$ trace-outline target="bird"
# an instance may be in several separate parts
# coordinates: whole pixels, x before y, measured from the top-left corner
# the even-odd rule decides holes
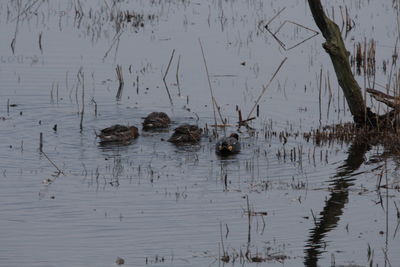
[[[110,127],[105,128],[100,131],[100,134],[96,134],[100,139],[100,143],[104,144],[109,143],[126,143],[138,137],[139,136],[138,129],[137,127],[133,126],[128,126],[116,124]]]
[[[241,147],[238,134],[234,133],[232,133],[229,137],[225,137],[218,140],[215,147],[216,153],[222,155],[227,155],[239,153],[241,149]]]
[[[143,130],[147,131],[150,130],[164,129],[169,127],[171,121],[169,117],[166,113],[162,112],[153,112],[148,115],[148,116],[144,118],[143,126]]]
[[[175,129],[175,130],[173,134],[167,141],[176,144],[194,143],[198,143],[200,141],[202,134],[202,129],[195,125],[184,124]]]

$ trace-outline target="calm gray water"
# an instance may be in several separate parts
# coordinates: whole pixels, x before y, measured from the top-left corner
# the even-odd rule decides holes
[[[399,158],[382,146],[338,142],[317,146],[303,138],[303,133],[330,124],[352,121],[349,111],[345,104],[329,59],[321,47],[323,40],[319,35],[288,51],[284,50],[262,26],[282,9],[286,9],[269,25],[274,31],[287,20],[277,35],[289,48],[311,36],[314,32],[297,26],[292,21],[317,31],[306,1],[219,1],[215,0],[197,1],[135,1],[10,0],[0,1],[0,266],[114,266],[117,257],[124,258],[126,266],[366,266],[400,266],[400,242],[396,204],[399,208]],[[396,3],[375,0],[371,1],[330,1],[325,7],[341,27],[340,5],[344,15],[346,7],[356,26],[347,34],[346,44],[353,55],[354,43],[376,40],[376,88],[389,82],[389,73],[382,70],[383,60],[391,62],[398,35]],[[215,155],[213,136],[205,136],[198,146],[177,147],[165,141],[177,125],[186,122],[205,127],[214,123],[210,93],[199,42],[203,44],[213,92],[223,115],[232,126],[238,121],[237,105],[247,117],[261,91],[286,56],[286,61],[260,102],[260,115],[250,123],[256,134],[241,129],[242,152],[234,157],[220,158]],[[160,133],[144,133],[128,146],[101,147],[94,132],[117,123],[141,126],[142,118],[152,111],[165,111],[174,121],[169,131]],[[118,80],[115,70],[118,64],[122,68],[124,83],[121,99],[117,99]],[[174,49],[174,55],[166,79],[172,101],[172,106],[162,79]],[[119,12],[141,15],[118,23],[114,17]],[[269,134],[273,131],[289,133],[287,142]],[[382,184],[389,184],[388,189],[377,190],[376,184],[382,174]],[[229,264],[219,261],[224,249],[230,257]],[[320,106],[319,99],[320,69],[323,73]],[[43,134],[43,154],[39,150],[39,133]],[[256,256],[267,258],[263,263],[250,262]],[[84,104],[83,128],[80,132],[80,113]],[[247,197],[252,214],[249,229]],[[384,108],[368,99],[376,111]],[[85,78],[79,83],[79,69]],[[364,85],[364,76],[358,76],[360,84]],[[60,175],[51,162],[64,172]],[[237,129],[230,126],[228,133]],[[176,79],[178,69],[179,87]]]

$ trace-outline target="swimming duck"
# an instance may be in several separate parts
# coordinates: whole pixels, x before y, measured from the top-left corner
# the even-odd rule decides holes
[[[200,141],[202,133],[202,129],[195,125],[184,124],[175,129],[175,131],[172,136],[168,139],[168,141],[176,144],[189,143],[196,143]]]
[[[232,133],[229,137],[225,137],[218,140],[215,147],[216,151],[217,154],[226,155],[239,153],[241,149],[241,146],[239,142],[239,138],[238,134],[234,133]]]
[[[128,142],[132,139],[139,137],[138,128],[134,126],[126,126],[117,124],[110,127],[100,130],[100,134],[96,135],[100,138],[100,143],[122,142],[120,143]]]
[[[167,114],[163,112],[152,112],[144,119],[143,126],[143,130],[148,130],[161,129],[168,128],[171,122],[171,121]]]

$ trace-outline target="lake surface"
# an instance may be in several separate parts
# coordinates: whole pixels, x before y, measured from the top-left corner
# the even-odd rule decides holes
[[[117,257],[123,258],[126,266],[381,266],[400,266],[400,242],[398,210],[400,203],[399,152],[380,145],[334,139],[320,144],[303,135],[327,125],[352,121],[329,58],[321,46],[324,40],[321,35],[313,36],[317,30],[306,1],[295,0],[275,1],[206,0],[124,1],[61,1],[7,0],[0,3],[0,238],[0,266],[115,266]],[[398,68],[391,62],[398,49],[397,2],[376,1],[330,1],[324,6],[341,28],[347,10],[353,28],[349,31],[343,30],[347,47],[353,56],[356,44],[376,40],[376,62],[375,85],[362,74],[357,76],[360,85],[385,91],[384,86],[395,87]],[[127,146],[100,146],[94,132],[117,123],[141,126],[144,117],[152,111],[165,111],[174,122],[166,132],[140,132],[140,137]],[[241,153],[225,159],[214,153],[215,138],[211,132],[215,120],[200,42],[203,48],[212,90],[223,118],[231,127],[218,130],[219,136],[237,131],[238,108],[245,117],[256,117],[248,123],[255,131],[240,128]],[[198,145],[178,147],[166,141],[181,123],[191,123],[210,130]],[[287,59],[259,101],[259,112],[249,112],[285,57]],[[118,98],[117,65],[122,69],[124,85]],[[367,102],[376,112],[384,112],[385,108],[368,98]],[[279,43],[263,26],[267,25],[283,44]],[[228,262],[220,261],[225,252],[230,257]],[[82,131],[79,125],[83,108]],[[44,139],[40,152],[40,134]]]

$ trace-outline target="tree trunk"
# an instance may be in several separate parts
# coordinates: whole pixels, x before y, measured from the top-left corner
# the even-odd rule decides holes
[[[366,109],[362,95],[361,89],[353,75],[349,61],[349,53],[344,44],[339,27],[331,20],[326,16],[320,0],[308,0],[309,5],[314,19],[318,27],[321,31],[326,41],[323,45],[323,47],[330,57],[334,67],[337,76],[338,82],[343,91],[355,123],[359,125],[363,125],[367,123],[371,124],[370,117],[369,119],[370,111]]]

